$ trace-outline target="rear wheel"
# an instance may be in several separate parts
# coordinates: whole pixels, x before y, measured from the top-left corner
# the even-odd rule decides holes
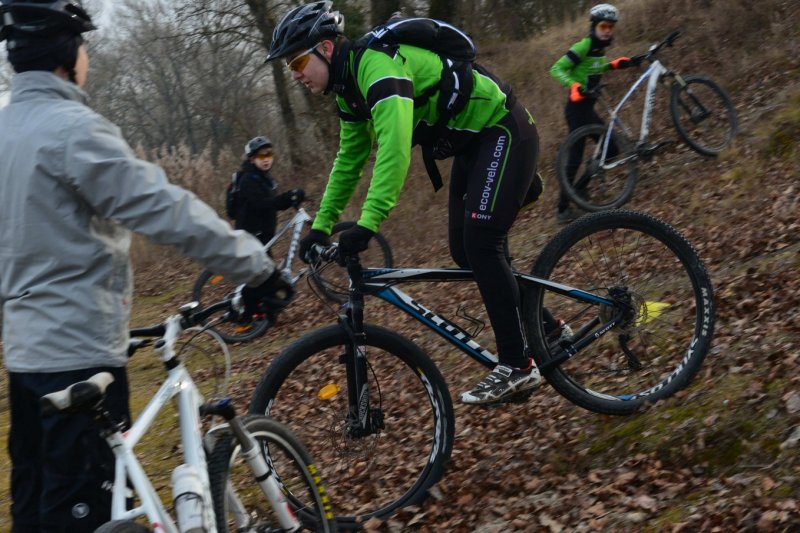
[[[707,272],[694,249],[674,228],[652,216],[630,211],[613,211],[584,217],[568,226],[554,237],[543,250],[531,274],[575,288],[564,294],[535,285],[527,285],[524,302],[530,336],[535,341],[535,361],[554,388],[569,400],[592,411],[619,415],[632,413],[644,404],[668,397],[686,386],[698,371],[709,349],[713,335],[714,315],[713,291]],[[548,338],[545,332],[545,309],[572,328],[572,336],[559,342]],[[553,368],[552,362],[568,353],[575,353]],[[614,306],[593,300],[592,296],[613,300]],[[584,339],[596,339],[582,348],[574,345]],[[577,291],[584,292],[580,300]]]
[[[727,93],[712,80],[697,76],[688,76],[683,79],[684,84],[675,83],[671,89],[670,110],[674,124],[681,138],[693,149],[703,155],[714,156],[718,154],[732,142],[737,130],[737,117],[735,109]]]
[[[247,342],[259,337],[265,333],[273,323],[265,314],[258,313],[240,320],[223,321],[217,322],[211,329],[217,332],[226,343]],[[239,284],[233,283],[224,276],[219,274],[215,274],[209,270],[203,270],[195,283],[192,293],[193,300],[205,305],[221,301],[232,296]]]
[[[613,209],[621,206],[629,200],[635,187],[637,171],[637,157],[625,134],[618,128],[614,128],[606,145],[608,130],[607,126],[600,124],[590,124],[576,129],[569,134],[559,149],[556,162],[556,168],[561,190],[578,206],[586,211],[593,212]]]

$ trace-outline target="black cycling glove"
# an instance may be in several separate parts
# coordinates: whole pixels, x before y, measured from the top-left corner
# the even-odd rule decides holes
[[[312,229],[299,243],[299,255],[302,260],[307,263],[311,262],[312,258],[308,256],[309,253],[314,245],[319,245],[327,247],[331,244],[329,236],[325,233],[319,230]]]
[[[301,189],[292,189],[281,194],[274,198],[274,203],[275,209],[282,210],[287,209],[292,206],[297,207],[302,202],[305,197],[305,192]]]
[[[285,307],[291,300],[294,294],[294,290],[291,282],[285,278],[282,272],[275,270],[271,276],[264,282],[256,287],[244,287],[241,292],[245,308],[245,317],[249,317],[256,313],[263,312],[272,313],[276,314]]]
[[[345,263],[345,258],[349,256],[355,255],[367,249],[369,241],[375,234],[373,231],[362,227],[357,224],[341,233],[339,237],[338,257],[337,262],[343,266]]]

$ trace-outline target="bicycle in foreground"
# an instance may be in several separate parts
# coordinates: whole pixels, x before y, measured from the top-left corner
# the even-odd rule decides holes
[[[594,95],[605,108],[609,117],[606,124],[590,124],[579,128],[570,133],[560,147],[556,161],[556,171],[562,190],[582,209],[592,212],[617,208],[628,202],[634,191],[640,161],[649,161],[661,148],[673,142],[667,138],[650,144],[649,137],[655,93],[659,80],[670,87],[669,109],[673,124],[679,135],[688,146],[702,155],[715,156],[731,143],[737,131],[737,116],[730,98],[720,86],[710,79],[696,75],[683,77],[663,64],[656,56],[666,47],[672,46],[681,32],[675,31],[661,42],[651,46],[647,53],[630,59],[635,62],[648,61],[649,66],[613,109],[597,91]],[[621,112],[632,96],[646,81],[647,85],[638,139],[620,117]]]
[[[293,286],[309,273],[307,268],[293,269],[302,230],[313,221],[305,209],[296,205],[296,211],[293,217],[282,226],[264,247]],[[242,319],[237,319],[221,320],[211,326],[227,343],[247,342],[262,336],[275,323],[275,317],[266,312]],[[215,301],[224,298],[233,293],[239,285],[229,281],[223,276],[206,269],[201,272],[194,285],[191,298],[196,302]],[[392,251],[388,242],[381,233],[374,235],[375,244],[371,254],[365,257],[365,262],[376,266],[391,267],[393,263]],[[329,291],[327,287],[347,281],[338,272],[330,271],[327,275],[335,278],[326,280],[316,276],[310,278],[329,300],[343,302],[341,295]],[[332,231],[332,237],[355,225],[354,221],[345,221],[336,224]]]
[[[441,476],[453,446],[454,414],[449,390],[437,366],[415,343],[399,334],[365,321],[364,295],[375,296],[421,322],[472,359],[491,369],[499,358],[475,341],[473,334],[412,298],[397,286],[409,282],[474,282],[471,270],[433,268],[417,269],[362,268],[356,258],[348,259],[349,295],[336,324],[310,332],[286,348],[268,367],[256,389],[249,409],[251,413],[267,414],[289,425],[308,446],[332,484],[338,527],[355,526],[372,517],[384,517],[404,506],[419,503]],[[514,272],[523,294],[524,320],[535,361],[549,384],[568,400],[593,412],[617,415],[631,414],[686,387],[699,369],[712,341],[714,321],[713,291],[706,269],[694,249],[678,231],[656,217],[632,211],[617,210],[587,215],[564,228],[544,248],[529,274]],[[561,338],[561,319],[572,328],[572,336]],[[525,402],[531,393],[508,400]]]
[[[131,330],[130,356],[142,346],[153,344],[167,374],[166,379],[128,430],[119,421],[111,420],[103,405],[104,392],[113,379],[110,373],[99,373],[88,380],[76,383],[64,390],[46,395],[41,400],[43,413],[84,412],[94,414],[101,432],[115,454],[115,477],[112,492],[112,521],[97,530],[106,533],[131,533],[151,530],[159,533],[245,531],[262,532],[296,531],[305,528],[315,531],[335,531],[335,524],[321,477],[307,450],[289,429],[266,416],[237,416],[229,399],[206,403],[182,359],[187,347],[200,345],[200,353],[210,348],[208,342],[197,340],[207,336],[210,344],[220,348],[229,362],[227,346],[214,332],[195,327],[214,313],[228,311],[237,301],[223,301],[201,310],[196,302],[182,306],[179,313],[157,326]],[[174,507],[176,519],[172,518],[134,452],[134,448],[155,422],[164,408],[174,398],[178,415],[183,461],[172,473]],[[210,429],[204,437],[201,431],[201,419],[205,416],[214,416],[225,420]],[[183,331],[192,333],[181,349],[176,350],[176,344]],[[128,481],[135,494],[137,505],[131,505]],[[141,524],[142,516],[147,520],[148,526]]]

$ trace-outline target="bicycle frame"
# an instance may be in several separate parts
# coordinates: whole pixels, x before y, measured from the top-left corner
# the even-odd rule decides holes
[[[654,60],[646,70],[632,86],[612,111],[611,116],[610,124],[618,124],[624,128],[625,127],[622,121],[619,117],[619,112],[642,83],[647,79],[647,85],[639,138],[639,143],[645,143],[649,135],[649,126],[653,108],[656,89],[659,79],[670,71],[658,60]]]
[[[497,364],[498,356],[480,345],[474,338],[462,328],[427,308],[393,285],[398,283],[415,282],[438,282],[475,281],[471,270],[459,269],[402,269],[364,268],[362,274],[364,291],[377,297],[395,306],[431,329],[457,348],[478,362],[490,368]],[[591,304],[605,305],[615,309],[616,302],[579,289],[519,272],[513,272],[520,285],[540,285],[551,291]],[[612,329],[622,317],[614,316],[605,325],[591,324],[597,331],[588,335],[582,334],[576,342],[565,348],[561,355],[549,362],[545,370],[564,361]]]
[[[173,397],[176,401],[184,459],[184,463],[193,466],[199,475],[203,486],[203,507],[205,514],[205,523],[213,526],[214,522],[210,485],[202,437],[198,430],[200,423],[199,409],[203,402],[203,398],[183,364],[179,364],[168,370],[168,377],[129,429],[123,433],[118,431],[105,436],[115,456],[115,478],[112,495],[112,520],[131,520],[146,515],[154,532],[178,533],[178,529],[166,511],[157,493],[134,453],[134,447],[155,421],[159,413]],[[141,502],[140,506],[126,511],[127,484],[126,478],[130,480]],[[165,338],[171,335],[176,337],[180,332],[180,314],[169,318]],[[166,363],[175,357],[168,342],[156,347],[162,361]]]
[[[660,60],[654,58],[655,54],[665,46],[671,46],[680,33],[674,32],[662,42],[652,46],[645,57],[650,61],[650,65],[630,88],[619,102],[613,109],[601,99],[609,113],[610,117],[601,150],[601,158],[603,169],[609,170],[626,163],[632,158],[638,157],[638,153],[627,157],[623,157],[611,164],[605,164],[612,132],[615,125],[621,127],[626,134],[630,136],[630,130],[621,119],[619,115],[621,110],[641,85],[647,80],[647,85],[638,141],[636,146],[646,146],[650,131],[649,127],[654,105],[655,93],[659,81],[663,75],[674,75],[682,85],[682,79],[665,66]]]
[[[268,252],[276,242],[285,234],[291,230],[291,235],[287,254],[278,267],[291,280],[293,284],[297,282],[299,278],[303,276],[307,269],[301,269],[296,276],[292,271],[292,265],[299,245],[300,235],[303,229],[304,225],[312,220],[304,208],[299,208],[294,216],[288,221],[283,226],[265,245],[265,248]]]
[[[370,369],[364,348],[363,312],[365,294],[373,295],[400,309],[432,330],[454,346],[484,366],[492,368],[499,362],[498,356],[482,346],[465,330],[446,318],[436,314],[393,285],[401,283],[418,282],[458,282],[474,281],[472,271],[463,269],[425,269],[361,268],[358,258],[347,258],[347,266],[350,279],[349,298],[344,307],[345,313],[339,317],[339,324],[347,331],[351,341],[346,346],[343,361],[347,367],[348,383],[347,391],[350,410],[348,417],[348,431],[350,437],[357,438],[380,432],[384,428],[381,408],[373,409],[370,405],[368,379]],[[591,305],[602,305],[614,310],[613,316],[603,325],[600,318],[594,318],[582,327],[567,346],[559,346],[558,350],[539,370],[545,372],[571,358],[582,349],[614,329],[624,318],[624,312],[614,300],[562,284],[519,272],[513,272],[520,285],[535,285],[542,286],[549,290]]]
[[[134,447],[153,424],[164,406],[175,398],[178,413],[184,464],[193,467],[200,479],[203,504],[203,522],[208,533],[217,533],[206,454],[214,442],[214,432],[228,425],[242,447],[242,454],[254,475],[253,480],[264,491],[282,526],[288,530],[299,529],[300,524],[290,508],[270,467],[261,456],[256,442],[246,430],[226,401],[213,406],[204,404],[204,399],[186,368],[176,355],[174,345],[179,335],[185,330],[182,323],[186,315],[178,314],[167,318],[163,335],[155,344],[155,349],[167,370],[167,378],[128,430],[123,433],[118,426],[103,433],[115,456],[115,475],[112,493],[111,520],[132,520],[145,515],[156,533],[179,533],[179,529],[172,520],[134,452]],[[226,497],[239,527],[248,527],[250,518],[244,510],[237,496],[229,487]],[[200,431],[201,426],[200,415],[202,407],[207,414],[220,415],[227,420],[226,424],[216,426],[210,430],[205,439]],[[138,507],[127,510],[128,488],[126,480],[130,481],[141,503]],[[211,332],[221,344],[223,350],[228,352],[224,342]]]

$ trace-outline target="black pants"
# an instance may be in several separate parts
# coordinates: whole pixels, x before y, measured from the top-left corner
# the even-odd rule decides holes
[[[568,125],[569,133],[584,125],[593,124],[603,124],[603,120],[599,116],[594,109],[595,100],[587,98],[578,102],[567,101],[565,108],[565,117]],[[572,148],[569,154],[566,172],[568,178],[572,181],[580,165],[583,155],[584,143],[576,143]],[[562,189],[560,193],[558,205],[558,211],[563,211],[567,209],[570,202],[569,198]]]
[[[76,382],[84,380],[101,371],[111,372],[115,379],[107,390],[106,408],[115,420],[129,421],[127,376],[124,368],[93,368],[73,371],[50,373],[9,373],[9,395],[11,407],[11,425],[8,441],[8,448],[12,463],[11,482],[13,533],[89,533],[110,519],[111,489],[114,478],[114,457],[106,442],[100,436],[97,424],[90,414],[60,414],[44,418],[40,416],[39,397],[63,389]]]
[[[540,180],[534,180],[537,164],[539,140],[535,124],[527,111],[518,102],[503,120],[493,127],[483,130],[469,147],[468,152],[455,157],[452,168],[449,198],[449,244],[452,257],[460,267],[472,269],[495,334],[500,362],[517,367],[527,366],[530,356],[521,316],[519,288],[513,276],[506,252],[506,236],[527,196],[531,186],[541,188]]]

